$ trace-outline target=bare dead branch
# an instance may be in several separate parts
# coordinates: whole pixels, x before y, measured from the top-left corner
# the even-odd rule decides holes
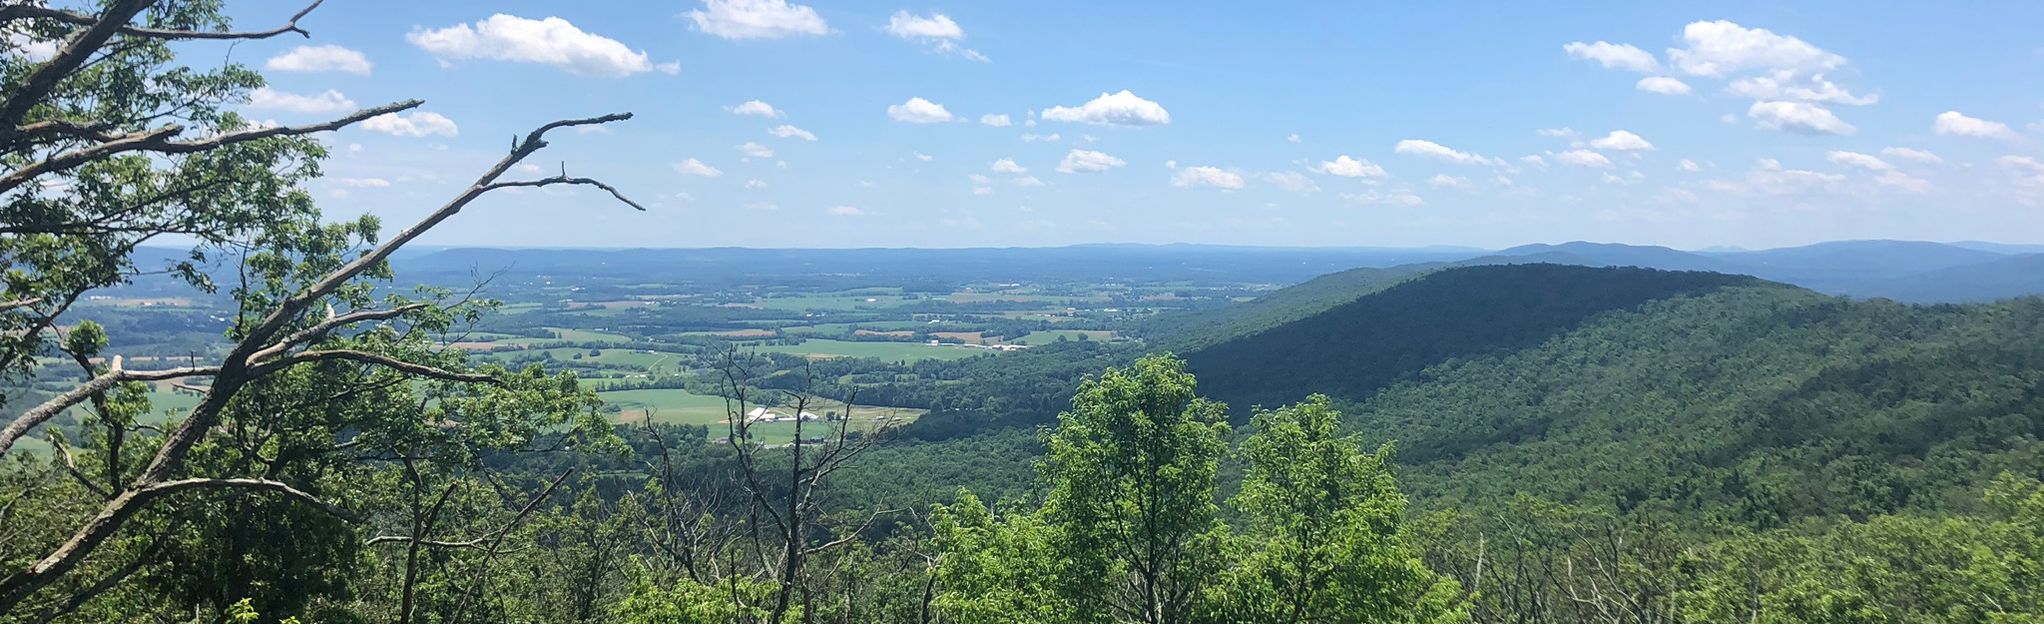
[[[262,31],[228,32],[190,31],[122,26],[115,31],[121,35],[174,40],[205,40],[264,39],[287,33],[295,33],[309,38],[310,33],[299,26],[299,21],[322,4],[324,0],[316,0],[291,16],[284,25]],[[30,5],[11,5],[0,8],[0,23],[17,19],[46,19],[81,26],[89,26],[97,24],[100,18],[62,10]]]
[[[45,160],[22,167],[0,178],[0,192],[11,190],[45,174],[64,170],[121,153],[140,151],[169,154],[196,153],[242,142],[282,136],[295,136],[335,130],[374,117],[416,107],[424,103],[419,100],[406,100],[355,112],[343,117],[317,124],[298,126],[278,126],[227,132],[211,138],[189,141],[169,140],[186,130],[182,125],[172,124],[146,131],[119,136],[113,140],[57,154]]]
[[[299,331],[252,355],[251,360],[260,361],[281,353],[296,345],[309,343],[319,339],[335,329],[355,323],[390,319],[429,307],[424,303],[416,303],[385,310],[370,310],[358,311],[328,319],[309,328]]]
[[[333,349],[294,353],[262,362],[250,368],[249,372],[252,377],[259,377],[293,365],[318,361],[347,360],[380,366],[419,376],[458,382],[500,385],[502,381],[492,375],[456,372],[401,360],[385,355],[365,351],[346,349]]]
[[[188,377],[217,375],[219,367],[191,367],[150,371],[113,370],[98,376],[21,414],[4,429],[0,429],[0,455],[7,453],[15,443],[30,430],[42,424],[65,410],[82,402],[121,383],[132,381],[154,381]]]
[[[606,183],[591,178],[558,176],[534,180],[498,182],[486,186],[485,191],[514,187],[542,187],[558,184],[581,185],[594,186],[607,192],[619,201],[643,212],[647,209],[638,203],[626,197],[616,188]]]

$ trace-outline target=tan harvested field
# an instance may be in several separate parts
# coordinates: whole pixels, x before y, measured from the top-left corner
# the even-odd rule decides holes
[[[971,344],[983,344],[985,339],[981,332],[977,331],[970,332],[932,332],[930,335],[938,339],[955,340]]]
[[[915,336],[915,332],[908,330],[880,331],[863,329],[858,329],[852,333],[857,336],[875,336],[905,338],[911,338]]]

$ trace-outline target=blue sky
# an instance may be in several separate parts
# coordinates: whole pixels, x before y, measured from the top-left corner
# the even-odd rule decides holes
[[[433,115],[343,130],[330,138],[335,152],[315,190],[332,215],[374,212],[397,224],[429,211],[501,154],[512,136],[550,119],[630,110],[638,117],[603,134],[563,134],[534,162],[610,181],[652,208],[641,214],[577,190],[494,196],[430,236],[430,244],[549,246],[1024,246],[1103,242],[1305,245],[1506,245],[1581,239],[1684,247],[1785,245],[1855,237],[2044,242],[2044,40],[2034,35],[2044,4],[2007,2],[1951,7],[1918,3],[1580,3],[1566,4],[1358,3],[794,3],[771,0],[692,2],[391,2],[331,1],[305,20],[314,38],[189,48],[192,59],[232,58],[268,70],[272,90],[247,106],[250,117],[294,124],[413,96]],[[234,2],[241,26],[272,25],[294,6]],[[752,100],[767,104],[775,116],[738,114]],[[1009,126],[983,124],[983,115],[1005,115]]]

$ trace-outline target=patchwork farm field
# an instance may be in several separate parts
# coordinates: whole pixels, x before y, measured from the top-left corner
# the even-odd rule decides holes
[[[924,343],[880,341],[850,341],[823,339],[808,339],[799,344],[791,345],[753,345],[742,348],[762,352],[785,353],[804,356],[814,359],[842,357],[872,358],[891,362],[912,361],[929,359],[952,360],[984,355],[988,351],[952,345],[929,345]]]

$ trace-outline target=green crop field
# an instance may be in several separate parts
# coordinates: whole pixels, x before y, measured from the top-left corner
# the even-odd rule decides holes
[[[871,341],[848,341],[821,339],[809,339],[797,345],[768,345],[745,347],[763,352],[774,352],[796,354],[816,358],[849,357],[872,358],[887,361],[909,361],[929,359],[960,359],[988,353],[987,351],[957,346],[934,346],[923,343]]]
[[[641,389],[598,392],[598,396],[623,420],[637,421],[646,418],[649,411],[656,422],[675,424],[708,425],[720,425],[725,417],[725,401],[721,397],[701,395],[678,389]]]

